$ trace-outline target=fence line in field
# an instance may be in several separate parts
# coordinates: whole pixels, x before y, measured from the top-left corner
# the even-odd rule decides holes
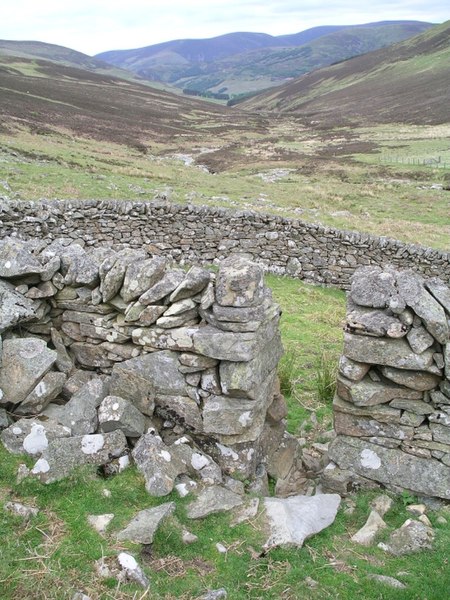
[[[379,162],[384,163],[390,163],[421,166],[433,168],[437,168],[450,169],[450,162],[443,162],[441,156],[433,158],[406,157],[391,155],[384,154],[379,156]]]

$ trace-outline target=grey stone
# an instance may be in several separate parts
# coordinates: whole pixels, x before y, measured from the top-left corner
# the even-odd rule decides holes
[[[329,452],[330,459],[343,469],[348,469],[362,476],[367,477],[391,487],[400,487],[430,496],[436,496],[446,499],[450,499],[450,469],[436,460],[422,458],[407,454],[398,449],[393,449],[382,447],[361,439],[342,436],[338,436],[330,445]]]
[[[200,295],[199,299],[200,303],[200,307],[202,310],[206,310],[212,306],[215,301],[215,287],[211,280],[203,291]]]
[[[257,516],[260,503],[260,498],[249,498],[243,506],[238,508],[234,510],[232,518],[230,522],[230,527],[234,527],[242,523],[253,520]]]
[[[433,413],[435,409],[431,404],[419,400],[403,399],[395,399],[388,404],[394,408],[399,409],[403,411],[409,411],[414,413],[418,415],[427,415]]]
[[[357,362],[350,359],[344,355],[341,355],[339,362],[339,372],[347,379],[358,382],[367,374],[371,366],[368,364]]]
[[[122,540],[128,540],[134,543],[145,544],[152,544],[156,532],[165,519],[171,515],[175,509],[175,502],[170,502],[158,506],[154,508],[145,509],[139,512],[122,531],[117,534],[117,539]]]
[[[284,547],[302,547],[305,540],[328,527],[334,522],[341,500],[340,496],[336,494],[319,494],[311,497],[297,496],[283,499],[277,498],[264,498],[264,505],[270,530],[270,536],[264,546],[267,549],[279,546]]]
[[[423,397],[421,392],[385,382],[373,382],[370,378],[366,377],[359,382],[354,382],[338,377],[337,382],[337,394],[347,402],[352,402],[357,406],[370,406],[389,402],[395,398],[402,398],[414,400],[419,400]]]
[[[42,281],[48,281],[52,279],[59,270],[61,266],[61,260],[59,256],[54,256],[53,258],[49,258],[42,267],[42,271],[41,272],[40,277]]]
[[[391,509],[393,505],[393,501],[390,497],[385,494],[381,494],[375,498],[370,504],[371,508],[374,510],[382,517]]]
[[[39,413],[51,402],[60,395],[66,381],[67,377],[64,373],[48,371],[41,380],[20,405],[14,408],[14,413],[17,415],[35,415]]]
[[[203,518],[211,514],[228,511],[243,504],[243,497],[224,487],[217,485],[213,485],[202,490],[195,501],[188,505],[187,510],[187,516],[191,519],[198,519]]]
[[[157,319],[156,326],[165,329],[176,328],[188,325],[197,324],[199,321],[199,317],[198,313],[197,308],[188,311],[183,313],[176,316],[163,316]]]
[[[30,244],[19,239],[10,237],[7,237],[0,241],[0,277],[5,278],[10,278],[27,275],[36,274],[40,274],[42,270],[42,266],[37,257],[32,254]]]
[[[196,354],[190,353],[183,353],[179,355],[180,368],[179,368],[180,372],[184,373],[195,372],[215,367],[219,363],[216,359]]]
[[[136,299],[153,286],[163,277],[167,262],[166,259],[160,256],[156,256],[152,258],[142,261],[137,261],[128,265],[125,276],[123,285],[120,294],[126,303]]]
[[[111,377],[110,388],[110,393],[131,400],[142,413],[152,416],[154,408],[154,398],[156,394],[161,394],[178,396],[185,395],[186,385],[183,375],[178,371],[178,356],[175,352],[167,351],[162,351],[139,356],[114,366]]]
[[[364,416],[357,416],[336,411],[334,417],[335,430],[338,435],[344,435],[358,437],[368,437],[373,436],[391,438],[401,440],[408,440],[412,439],[414,432],[413,428],[406,425],[384,423],[378,422],[372,418]]]
[[[87,515],[88,522],[97,532],[101,533],[105,532],[108,526],[115,516],[112,512],[107,514],[97,515]]]
[[[205,400],[203,410],[203,425],[205,433],[216,434],[223,436],[239,436],[239,440],[233,441],[253,441],[257,439],[261,433],[264,423],[266,411],[271,401],[272,397],[269,391],[274,378],[272,378],[266,382],[265,388],[261,393],[261,401],[257,402],[244,398],[232,398],[225,396],[211,396]],[[227,443],[222,436],[221,440]]]
[[[10,424],[10,419],[5,409],[0,408],[0,431],[7,428]]]
[[[146,589],[148,589],[150,585],[150,581],[141,568],[138,564],[135,558],[131,555],[122,551],[117,558],[119,564],[122,570],[122,580],[125,582],[130,581]]]
[[[420,354],[429,348],[434,344],[434,337],[422,326],[411,328],[407,335],[407,339],[412,349],[415,353]]]
[[[48,446],[31,471],[31,475],[35,476],[43,483],[48,484],[62,479],[71,473],[75,468],[86,465],[92,465],[99,466],[104,465],[125,453],[127,448],[127,441],[122,431],[118,430],[110,433],[88,435],[57,439],[50,441]]]
[[[336,411],[361,416],[371,417],[378,421],[385,423],[400,423],[401,411],[389,405],[378,405],[367,407],[358,407],[352,403],[344,401],[343,399],[336,395],[333,401],[333,409]]]
[[[57,355],[55,363],[56,368],[61,372],[66,374],[70,374],[74,367],[74,363],[71,357],[64,344],[62,336],[60,332],[56,328],[52,327],[50,331],[52,343],[53,343]]]
[[[263,272],[261,267],[238,255],[232,255],[221,262],[217,276],[216,283],[216,299],[217,303],[223,306],[245,307],[252,306],[261,302],[263,298]]]
[[[368,578],[378,582],[389,587],[396,589],[406,589],[407,586],[401,582],[397,579],[392,577],[378,574],[373,574],[368,574]]]
[[[425,351],[420,355],[413,352],[407,342],[403,339],[398,339],[376,338],[345,333],[344,336],[344,355],[354,360],[372,364],[390,366],[401,369],[436,372],[433,359],[433,353],[430,349]]]
[[[204,594],[197,599],[199,600],[219,600],[226,599],[228,596],[227,592],[224,588],[220,588],[220,589],[213,590],[209,590]]]
[[[86,383],[96,377],[96,373],[92,371],[83,370],[79,369],[75,369],[66,381],[61,394],[64,399],[68,400]]]
[[[450,445],[450,422],[447,426],[436,423],[430,423],[430,428],[432,432],[433,436],[433,440],[440,443]],[[447,415],[448,420],[450,421],[450,416]]]
[[[97,429],[98,425],[98,420],[97,409],[108,393],[108,382],[104,379],[97,377],[83,384],[79,389],[63,407],[58,411],[57,416],[58,421],[71,429],[72,434],[77,436],[94,433]]]
[[[214,359],[237,362],[249,361],[256,357],[259,348],[258,339],[256,335],[252,333],[235,333],[225,332],[208,325],[197,330],[193,337],[193,349],[197,352]]]
[[[347,331],[365,335],[369,335],[381,337],[385,336],[395,338],[403,337],[407,334],[408,328],[396,317],[388,314],[384,311],[380,310],[371,310],[353,305],[347,313],[345,326]]]
[[[196,309],[198,305],[190,298],[178,301],[169,306],[169,307],[164,313],[164,317],[174,316],[178,316],[184,313],[192,311],[192,309]]]
[[[408,519],[401,527],[393,532],[386,544],[379,544],[380,548],[395,556],[401,556],[418,552],[425,549],[432,549],[432,545],[434,538],[434,533],[432,528],[418,521]]]
[[[432,390],[439,384],[440,376],[430,373],[404,370],[386,366],[381,368],[381,372],[383,376],[399,385],[405,386],[412,389],[422,391]]]
[[[64,283],[69,286],[85,286],[93,288],[99,283],[99,262],[96,261],[94,256],[90,255],[84,251],[81,252],[73,254],[67,269],[64,280]]]
[[[56,352],[49,349],[44,341],[36,338],[18,338],[5,340],[3,344],[2,359],[2,366],[0,370],[0,388],[3,392],[3,397],[0,401],[0,405],[9,403],[17,404],[23,401],[37,385],[42,378],[50,369],[56,360]]]
[[[200,409],[196,402],[189,397],[183,396],[175,396],[163,394],[157,394],[155,398],[155,402],[158,409],[157,411],[159,415],[163,414],[165,418],[172,420],[183,427],[198,433],[203,432],[203,424]]]
[[[404,298],[406,302],[422,320],[427,330],[436,340],[442,344],[448,343],[449,337],[449,329],[445,312],[443,308],[425,288],[425,283],[423,279],[412,271],[399,271],[397,274],[397,285],[400,295]]]
[[[75,342],[69,346],[75,357],[76,363],[82,366],[90,369],[95,368],[107,368],[113,366],[113,362],[108,358],[108,351],[103,347],[99,345],[95,345],[80,341],[82,342]]]
[[[0,333],[20,323],[24,323],[34,319],[36,317],[37,303],[26,298],[15,290],[13,285],[8,282],[0,280],[0,303],[1,307],[0,316]]]
[[[35,287],[32,287],[24,294],[26,298],[33,299],[44,299],[52,297],[56,294],[57,288],[49,281],[40,283]]]
[[[35,507],[27,505],[17,502],[8,502],[4,504],[4,509],[8,512],[21,517],[27,521],[39,514],[39,509]]]
[[[276,335],[269,343],[262,347],[254,359],[247,362],[234,362],[222,361],[220,365],[220,379],[222,392],[226,395],[256,399],[260,382],[265,380],[269,375],[276,368],[283,353],[283,349],[280,336]]]
[[[141,471],[145,480],[145,487],[148,493],[153,496],[164,496],[168,494],[173,490],[176,477],[181,474],[187,471],[186,465],[180,460],[173,456],[169,447],[165,445],[161,438],[151,433],[147,433],[141,437],[133,450],[132,455],[139,471]]]
[[[116,396],[106,396],[102,401],[99,407],[98,414],[98,418],[100,429],[104,432],[113,431],[120,428],[127,437],[138,437],[144,433],[145,425],[145,419],[143,415],[129,400]]]
[[[360,529],[351,537],[351,541],[359,544],[365,546],[370,546],[373,542],[377,534],[383,529],[387,527],[385,522],[376,510],[372,510],[364,526]]]
[[[361,306],[380,308],[384,308],[388,306],[392,297],[397,296],[395,277],[392,273],[385,272],[380,267],[374,266],[368,266],[357,269],[352,278],[350,295],[352,300],[357,304]]]
[[[185,273],[179,269],[167,270],[162,278],[139,297],[139,303],[145,306],[153,304],[161,300],[176,289],[184,279]]]
[[[126,249],[117,254],[110,256],[103,261],[99,269],[100,281],[100,289],[103,298],[103,302],[107,302],[115,297],[119,292],[123,284],[127,268],[132,262],[145,260],[147,256],[145,252],[140,250]]]
[[[193,336],[199,331],[200,327],[194,326],[166,330],[158,328],[138,328],[133,331],[132,338],[135,344],[163,350],[176,350],[182,352],[189,352],[194,350]]]
[[[434,277],[426,280],[425,285],[428,290],[439,303],[443,306],[446,311],[450,314],[450,290],[448,284],[446,285],[439,277]]]
[[[27,454],[34,456],[41,454],[47,447],[50,441],[62,437],[66,437],[70,436],[70,429],[61,425],[52,419],[26,419],[22,418],[2,431],[0,435],[3,444],[8,451],[14,454]]]
[[[149,326],[156,322],[156,320],[166,311],[166,306],[152,305],[144,307],[144,309],[140,312],[138,321],[140,326]],[[144,306],[137,303],[135,305],[139,304],[139,308],[140,307]]]
[[[441,391],[439,390],[435,390],[430,392],[430,394],[431,402],[435,405],[441,406],[443,405],[445,406],[450,404],[448,396]],[[441,382],[441,388],[439,389],[442,389],[442,384]]]
[[[170,297],[170,302],[175,302],[194,296],[199,293],[202,292],[209,283],[211,278],[211,273],[198,266],[193,266],[188,271],[184,279],[172,293]]]

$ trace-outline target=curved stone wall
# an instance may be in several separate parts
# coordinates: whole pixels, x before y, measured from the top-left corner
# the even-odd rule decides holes
[[[445,279],[450,279],[450,254],[429,248],[407,244],[387,238],[340,230],[304,222],[261,213],[239,211],[203,206],[181,205],[164,202],[145,202],[105,200],[81,201],[3,202],[0,206],[0,239],[14,233],[22,237],[35,237],[53,239],[63,236],[82,240],[89,246],[120,244],[133,248],[148,247],[150,252],[166,255],[180,262],[205,264],[220,260],[232,253],[248,253],[268,271],[292,276],[311,282],[345,288],[349,288],[351,276],[357,267],[369,265],[392,265],[398,268],[411,268],[426,277],[439,276]]]

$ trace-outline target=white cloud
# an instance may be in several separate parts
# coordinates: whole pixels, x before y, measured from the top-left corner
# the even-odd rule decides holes
[[[316,0],[268,0],[127,0],[42,0],[14,0],[3,5],[0,26],[0,39],[31,39],[63,45],[91,54],[110,49],[139,47],[179,38],[211,37],[234,31],[258,31],[276,35],[296,32],[319,25],[352,24],[383,20],[406,19],[441,22],[449,18],[448,0],[414,0],[384,1],[329,0],[320,3]]]

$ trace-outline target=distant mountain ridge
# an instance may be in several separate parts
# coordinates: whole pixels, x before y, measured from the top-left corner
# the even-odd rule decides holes
[[[220,93],[231,96],[272,87],[322,66],[392,44],[427,30],[433,24],[416,21],[381,21],[383,22],[348,26],[327,26],[315,27],[295,34],[274,36],[263,33],[237,32],[206,39],[181,39],[129,50],[114,50],[100,53],[94,57],[120,68],[127,69],[145,79],[165,82],[193,93]]]
[[[239,106],[253,112],[274,113],[283,113],[296,116],[304,122],[321,126],[356,123],[360,125],[366,123],[397,123],[437,124],[450,122],[450,98],[449,93],[450,71],[450,20],[421,34],[389,47],[355,57],[349,60],[311,72],[296,80],[242,102]]]

